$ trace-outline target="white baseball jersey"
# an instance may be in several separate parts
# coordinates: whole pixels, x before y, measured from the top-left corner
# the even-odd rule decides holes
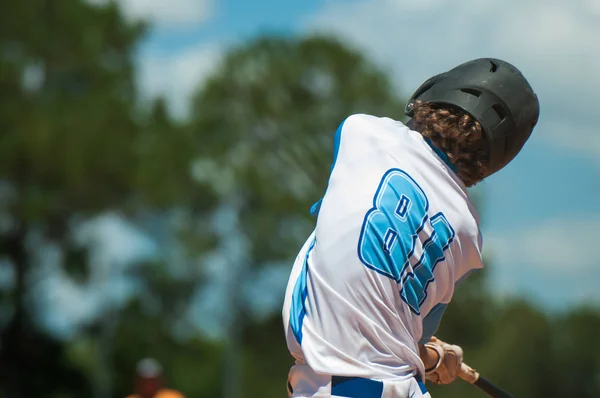
[[[317,374],[351,376],[381,380],[407,380],[416,375],[424,376],[423,364],[418,353],[418,345],[435,333],[445,308],[452,298],[456,284],[471,271],[482,268],[479,218],[463,183],[444,159],[444,154],[430,145],[419,133],[392,119],[356,114],[346,119],[336,132],[334,161],[327,189],[320,203],[315,229],[298,254],[288,283],[283,310],[283,317],[288,347],[298,364],[306,364]]]

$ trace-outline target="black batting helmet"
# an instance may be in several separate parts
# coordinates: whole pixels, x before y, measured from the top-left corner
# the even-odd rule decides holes
[[[414,103],[418,100],[428,103],[455,106],[465,111],[481,124],[486,139],[489,144],[491,174],[498,171],[509,163],[518,154],[531,134],[539,116],[539,101],[528,82],[519,70],[508,62],[492,58],[481,58],[461,64],[447,72],[440,74],[429,79],[419,87],[410,99],[405,110],[407,116],[412,117]]]

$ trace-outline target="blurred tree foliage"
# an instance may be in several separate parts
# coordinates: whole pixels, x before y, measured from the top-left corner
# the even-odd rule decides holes
[[[350,114],[361,112],[402,119],[402,103],[387,75],[360,53],[338,41],[323,37],[261,37],[231,49],[213,75],[199,88],[192,105],[193,117],[184,123],[174,123],[161,99],[145,110],[138,101],[133,54],[145,31],[145,25],[126,21],[114,2],[99,7],[79,0],[5,0],[0,17],[0,269],[12,279],[0,289],[0,397],[123,397],[131,392],[136,361],[151,355],[163,364],[169,385],[192,397],[285,397],[285,382],[292,360],[286,349],[280,315],[281,291],[258,290],[265,296],[276,295],[277,311],[266,317],[256,317],[245,292],[259,270],[289,266],[313,225],[307,209],[325,192],[336,127]],[[523,300],[500,301],[492,296],[487,270],[466,281],[449,307],[438,336],[464,347],[466,361],[518,397],[598,397],[600,393],[600,350],[592,343],[600,330],[600,314],[597,308],[580,308],[560,314],[548,313]],[[58,338],[40,322],[40,310],[31,299],[36,289],[35,271],[50,260],[49,247],[61,252],[61,270],[79,285],[87,285],[94,262],[76,238],[81,221],[112,211],[135,223],[145,219],[148,232],[179,255],[162,255],[130,269],[130,277],[137,282],[135,294],[124,308],[109,308],[68,338]],[[218,338],[205,336],[190,319],[190,309],[199,290],[207,286],[202,267],[214,252],[227,254],[228,296],[221,308],[225,327]],[[473,387],[457,381],[451,386],[431,387],[433,397],[484,397]]]
[[[171,123],[160,101],[148,111],[137,110],[137,89],[134,83],[133,53],[145,30],[144,24],[126,22],[114,2],[100,8],[78,0],[33,0],[25,2],[11,0],[2,2],[0,18],[0,249],[3,265],[15,282],[2,298],[4,312],[0,345],[0,376],[6,397],[31,397],[54,396],[68,390],[74,396],[88,396],[90,382],[80,369],[73,368],[64,358],[63,347],[41,328],[30,298],[35,282],[32,278],[33,271],[50,259],[49,248],[56,249],[62,254],[64,270],[80,283],[85,283],[90,264],[86,250],[77,243],[75,227],[79,222],[111,210],[130,218],[138,212],[185,206],[192,201],[201,206],[203,198],[194,197],[189,169],[192,154],[185,132]]]
[[[332,39],[317,37],[302,39],[275,37],[263,37],[232,50],[224,59],[217,73],[210,77],[195,99],[190,127],[200,137],[197,148],[203,171],[202,178],[213,186],[224,203],[229,202],[237,220],[236,236],[246,247],[238,266],[230,277],[228,312],[230,316],[226,370],[230,375],[224,386],[226,396],[239,396],[241,390],[233,387],[241,380],[238,353],[243,351],[239,344],[248,308],[240,292],[254,269],[276,264],[288,266],[296,251],[311,230],[310,205],[323,194],[327,181],[329,165],[332,161],[334,130],[351,113],[370,113],[400,117],[402,107],[388,78],[379,68],[359,53]],[[223,239],[230,242],[236,235],[226,234]]]
[[[253,267],[288,259],[310,229],[309,206],[325,191],[333,150],[333,134],[340,123],[351,113],[368,113],[400,118],[402,113],[402,106],[389,79],[381,70],[362,55],[331,39],[316,37],[301,40],[276,37],[263,37],[230,51],[215,75],[211,76],[195,98],[191,127],[198,138],[197,152],[203,160],[204,176],[221,196],[236,196],[240,222],[239,228],[250,243],[250,262]]]

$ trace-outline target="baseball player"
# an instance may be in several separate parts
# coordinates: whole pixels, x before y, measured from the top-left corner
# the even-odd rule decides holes
[[[539,116],[539,100],[524,76],[512,65],[499,59],[477,59],[460,65],[428,80],[413,94],[404,111],[411,119],[405,124],[389,118],[358,114],[348,117],[339,127],[335,136],[335,150],[328,186],[322,198],[310,211],[317,218],[315,228],[298,254],[288,283],[283,310],[283,318],[288,348],[295,360],[288,377],[289,397],[412,398],[429,397],[424,381],[446,384],[456,379],[463,356],[462,349],[433,337],[457,286],[470,274],[482,268],[482,238],[479,226],[479,217],[466,189],[501,169],[517,155],[531,134]]]
[[[144,358],[137,363],[136,370],[135,385],[136,393],[125,398],[185,398],[183,394],[175,390],[165,388],[165,383],[163,369],[161,365],[154,358]]]

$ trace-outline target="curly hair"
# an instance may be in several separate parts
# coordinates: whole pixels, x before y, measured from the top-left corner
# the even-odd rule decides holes
[[[413,107],[414,114],[412,118],[414,129],[430,140],[435,146],[444,152],[456,170],[457,174],[467,187],[471,187],[481,181],[490,174],[489,160],[490,156],[489,150],[482,126],[471,115],[456,107],[447,105],[438,105],[416,101]]]

